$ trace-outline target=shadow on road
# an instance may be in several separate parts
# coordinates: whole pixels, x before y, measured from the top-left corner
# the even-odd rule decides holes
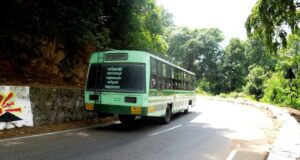
[[[181,124],[186,124],[201,114],[200,112],[189,112],[188,114],[180,113],[182,112],[172,115],[172,119],[170,123],[168,124],[159,124],[159,122],[154,118],[142,117],[144,118],[140,119],[133,123],[129,124],[124,124],[120,122],[117,122],[106,126],[102,126],[89,129],[89,130],[104,131],[108,131],[127,132],[137,132],[149,130],[152,130],[156,128],[163,128],[173,126],[180,123]]]

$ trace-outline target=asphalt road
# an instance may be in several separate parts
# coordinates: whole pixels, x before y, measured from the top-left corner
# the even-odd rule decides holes
[[[50,159],[69,160],[67,159],[77,160],[86,159],[91,160],[95,159],[104,160],[239,160],[237,159],[246,160],[250,159],[257,160],[263,160],[263,159],[270,147],[270,141],[274,126],[272,120],[263,113],[257,109],[227,102],[209,100],[198,96],[197,101],[197,107],[193,108],[190,113],[186,114],[181,113],[173,116],[172,121],[167,125],[161,125],[145,121],[141,121],[133,127],[126,126],[117,122],[113,124],[86,129],[40,136],[0,141],[0,160],[38,160]]]

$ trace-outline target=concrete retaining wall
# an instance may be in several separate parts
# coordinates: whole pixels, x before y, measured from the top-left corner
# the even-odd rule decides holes
[[[95,118],[97,114],[84,111],[83,93],[83,89],[76,88],[40,87],[11,86],[0,86],[0,130],[26,126],[37,126],[45,124],[49,124],[67,122]],[[6,120],[8,115],[11,120]],[[20,119],[14,119],[15,117]]]
[[[67,122],[86,119],[90,119],[96,117],[96,114],[87,112],[84,110],[83,93],[83,89],[73,88],[57,88],[35,87],[30,87],[30,99],[32,107],[34,125],[50,124],[55,123]]]

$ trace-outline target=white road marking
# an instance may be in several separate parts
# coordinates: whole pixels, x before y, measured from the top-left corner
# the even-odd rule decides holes
[[[17,140],[29,138],[38,137],[49,135],[52,135],[62,133],[70,132],[75,131],[88,129],[98,127],[105,127],[112,124],[119,123],[121,122],[117,121],[115,122],[99,125],[91,126],[89,127],[79,128],[67,130],[54,132],[45,133],[33,135],[20,137],[12,138],[11,138],[0,140],[0,142],[10,141],[13,140]]]
[[[177,128],[182,126],[183,125],[178,125],[176,126],[171,128],[161,131],[154,133],[148,136],[152,136],[157,135],[162,133],[167,132],[171,130],[173,130]]]
[[[227,160],[232,160],[237,152],[237,149],[236,149],[232,150],[232,151],[226,159]]]

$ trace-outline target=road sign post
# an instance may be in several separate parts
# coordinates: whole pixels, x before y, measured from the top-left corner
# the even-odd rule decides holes
[[[293,72],[291,68],[289,68],[286,73],[285,77],[283,78],[288,79],[290,79],[289,85],[290,83],[290,89],[291,103],[293,103],[293,93],[292,95],[293,89],[292,88],[293,86],[292,79],[296,78],[294,73]]]

